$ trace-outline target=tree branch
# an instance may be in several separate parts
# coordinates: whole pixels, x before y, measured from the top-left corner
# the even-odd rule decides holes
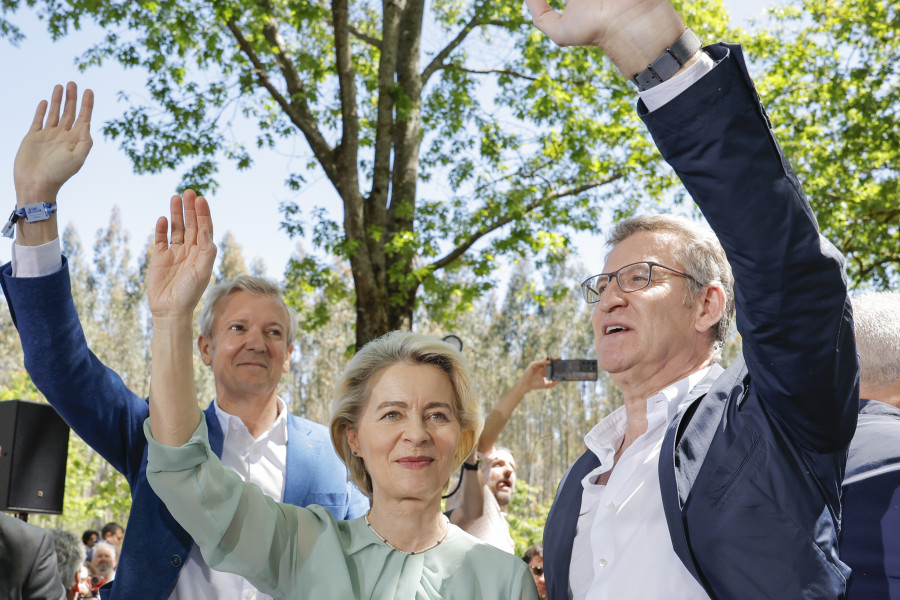
[[[482,70],[478,69],[473,69],[460,66],[453,66],[457,70],[463,72],[475,74],[506,74],[521,79],[532,81],[537,81],[538,78],[507,69],[486,69]],[[441,66],[441,68],[447,68],[452,66],[450,65],[446,64]],[[574,83],[583,83],[583,81],[573,82]]]
[[[251,64],[259,85],[267,91],[293,123],[301,130],[320,164],[331,180],[337,173],[334,151],[319,131],[317,122],[306,101],[305,89],[284,49],[284,43],[276,29],[274,33],[282,43],[275,57],[283,76],[291,99],[285,98],[269,78],[266,68],[240,30],[234,20],[229,20],[226,25],[238,44],[241,51],[247,58]]]
[[[449,55],[463,43],[471,31],[477,27],[486,26],[495,26],[506,27],[524,24],[525,21],[482,20],[477,17],[472,17],[449,43],[437,53],[425,68],[421,75],[421,79],[424,86],[435,72],[446,67],[444,62]]]
[[[332,0],[332,13],[335,50],[335,63],[339,85],[339,94],[341,107],[342,135],[337,158],[338,166],[341,171],[341,185],[353,188],[353,194],[358,196],[358,163],[359,125],[356,98],[355,68],[353,62],[349,26],[349,9],[348,0]],[[339,193],[343,189],[338,187]]]
[[[458,246],[443,257],[431,263],[428,268],[433,272],[439,270],[456,260],[466,252],[478,241],[487,235],[512,222],[518,217],[507,215],[497,219],[493,223],[483,226],[471,234]],[[621,178],[621,174],[615,174],[603,180],[596,180],[576,187],[548,193],[525,206],[524,214],[528,214],[537,208],[551,201],[570,196],[576,195],[606,184]]]
[[[383,49],[382,48],[382,41],[361,31],[353,25],[348,25],[348,29],[351,34],[358,39],[370,45],[379,50]]]

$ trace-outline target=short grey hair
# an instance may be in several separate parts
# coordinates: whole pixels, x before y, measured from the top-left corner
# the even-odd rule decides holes
[[[78,572],[85,559],[85,548],[81,541],[74,533],[61,529],[55,529],[51,531],[56,552],[58,569],[61,581],[66,590],[70,590],[73,586]]]
[[[463,356],[456,347],[433,336],[394,330],[366,344],[348,363],[338,382],[333,403],[330,430],[333,445],[341,460],[348,466],[350,479],[359,489],[371,498],[373,491],[372,480],[361,457],[354,456],[347,437],[348,431],[357,429],[371,394],[371,385],[377,374],[395,364],[430,365],[438,368],[447,375],[454,390],[453,416],[459,421],[461,432],[454,459],[454,469],[458,468],[470,453],[479,437],[483,426],[483,420],[481,408],[475,397],[467,365]]]
[[[281,290],[276,284],[269,279],[247,275],[241,275],[231,280],[220,283],[213,287],[210,291],[199,317],[200,334],[207,338],[212,338],[217,306],[219,302],[231,294],[240,291],[255,295],[271,296],[277,300],[285,310],[289,320],[287,336],[287,344],[290,345],[295,339],[298,329],[298,319],[295,311],[284,302]]]
[[[856,340],[860,363],[860,380],[863,385],[879,388],[895,384],[900,378],[900,294],[893,292],[879,292],[865,294],[851,299]]]
[[[726,302],[725,310],[721,319],[712,329],[712,350],[716,360],[720,357],[722,348],[728,337],[735,312],[734,287],[734,278],[723,247],[713,232],[688,218],[667,214],[660,214],[634,217],[618,221],[606,239],[607,245],[612,248],[632,235],[642,232],[660,233],[672,235],[681,243],[676,246],[674,258],[682,269],[691,277],[686,280],[688,296],[684,299],[686,305],[691,304],[706,286],[716,286],[723,290]]]
[[[105,548],[110,550],[115,558],[118,559],[118,552],[116,546],[105,541],[99,539],[92,548],[92,560],[97,554],[96,550]]]

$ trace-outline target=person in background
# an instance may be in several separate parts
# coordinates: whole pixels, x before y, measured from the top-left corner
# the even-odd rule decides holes
[[[79,541],[77,536],[63,529],[56,529],[51,532],[53,536],[58,569],[62,585],[66,589],[66,600],[75,600],[82,597],[81,594],[91,594],[90,586],[87,580],[87,571],[84,565],[85,555],[83,543]]]
[[[93,575],[101,580],[99,585],[104,585],[111,582],[115,579],[118,560],[115,546],[104,541],[100,541],[95,544],[94,549],[93,556],[89,564],[89,569]]]
[[[0,513],[0,597],[4,600],[62,600],[65,596],[57,564],[53,535],[48,531],[2,513]]]
[[[110,522],[103,526],[101,532],[101,536],[104,541],[114,546],[118,552],[123,544],[125,532],[124,528],[115,522]]]
[[[90,560],[92,556],[92,550],[93,546],[99,538],[99,532],[92,530],[83,531],[82,538],[81,537],[85,550],[85,560]]]
[[[523,559],[528,566],[530,570],[536,586],[540,600],[547,600],[547,594],[543,566],[543,549],[541,545],[532,545],[524,552]]]
[[[507,507],[512,498],[516,482],[516,462],[511,450],[495,445],[512,414],[529,391],[554,388],[559,382],[547,380],[544,376],[546,367],[553,358],[531,362],[523,374],[493,408],[487,418],[476,448],[463,464],[462,479],[459,488],[447,503],[447,509],[451,522],[481,540],[509,553],[514,553],[514,546],[506,516]]]
[[[860,394],[858,423],[849,451],[846,471],[842,486],[843,502],[840,556],[853,569],[848,585],[848,600],[900,600],[900,294],[893,292],[879,292],[853,298],[854,325],[860,361]]]

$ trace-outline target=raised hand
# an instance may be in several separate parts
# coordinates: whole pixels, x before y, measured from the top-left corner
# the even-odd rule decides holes
[[[552,360],[557,360],[561,357],[555,357],[542,360],[534,361],[527,366],[520,380],[528,391],[553,388],[561,382],[553,381],[546,378],[545,373],[546,368]]]
[[[36,110],[31,127],[21,143],[14,162],[14,178],[19,206],[37,202],[53,203],[61,186],[81,168],[92,145],[90,122],[93,105],[93,92],[87,89],[83,94],[81,108],[76,118],[77,85],[70,81],[66,86],[65,102],[63,106],[63,86],[57,85],[53,90],[49,106],[46,100],[41,101]]]
[[[160,217],[155,227],[154,252],[148,269],[148,301],[154,319],[161,318],[190,316],[209,282],[216,255],[216,248],[213,242],[213,227],[208,203],[203,197],[199,197],[191,190],[185,190],[183,197],[173,196],[170,203],[171,217],[171,238],[169,238],[169,223],[165,217]]]
[[[643,69],[682,34],[684,28],[683,23],[668,0],[569,0],[562,14],[556,11],[544,0],[525,0],[536,27],[560,46],[598,46],[604,50],[624,75],[631,77]]]

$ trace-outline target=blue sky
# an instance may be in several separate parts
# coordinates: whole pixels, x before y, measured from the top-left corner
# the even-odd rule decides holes
[[[27,130],[38,102],[49,97],[54,84],[75,80],[81,89],[90,87],[95,93],[92,133],[95,143],[84,167],[62,190],[59,197],[61,226],[73,224],[87,250],[92,247],[96,232],[107,225],[114,206],[119,207],[124,226],[131,236],[133,253],[137,253],[147,241],[157,217],[163,214],[178,182],[178,173],[171,172],[148,176],[134,175],[129,161],[115,142],[105,139],[100,131],[102,123],[122,114],[127,105],[118,99],[120,89],[141,98],[144,79],[140,72],[128,72],[112,63],[80,73],[74,66],[74,57],[81,54],[93,41],[91,33],[79,32],[56,43],[51,42],[44,25],[31,11],[23,10],[14,19],[28,36],[17,48],[0,40],[0,76],[14,88],[0,95],[3,135],[0,139],[0,196],[7,205],[0,205],[4,220],[15,203],[15,192],[12,177],[13,162],[18,145]],[[235,172],[226,165],[219,177],[220,190],[210,199],[218,242],[226,231],[234,233],[242,246],[246,260],[262,259],[270,276],[279,281],[289,257],[296,252],[297,240],[291,240],[278,226],[281,220],[279,204],[296,199],[309,215],[313,206],[323,205],[339,211],[336,195],[326,180],[311,181],[299,197],[285,187],[283,179],[291,166],[297,172],[301,155],[308,154],[298,137],[296,151],[292,148],[255,153],[255,167],[243,172]],[[736,24],[763,13],[763,0],[726,0],[725,4]],[[583,234],[575,240],[584,264],[599,268],[598,257],[602,255],[602,241]],[[0,243],[0,265],[10,259],[10,242],[4,239]]]

